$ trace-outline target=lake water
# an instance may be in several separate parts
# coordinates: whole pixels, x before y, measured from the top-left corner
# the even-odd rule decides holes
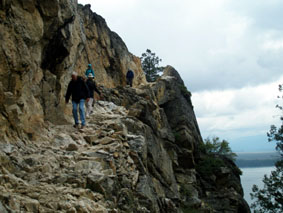
[[[254,184],[259,186],[259,188],[263,188],[263,184],[262,180],[265,174],[267,174],[268,177],[271,172],[271,171],[275,170],[275,167],[257,167],[255,168],[239,168],[242,170],[243,174],[241,177],[241,181],[244,191],[244,197],[246,201],[247,201],[249,205],[253,202],[251,199],[250,194],[252,191],[252,187]]]

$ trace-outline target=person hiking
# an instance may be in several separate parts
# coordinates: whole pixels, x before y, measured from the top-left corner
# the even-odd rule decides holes
[[[131,88],[132,86],[134,76],[134,72],[133,71],[129,69],[126,75],[126,80],[128,86],[129,84]]]
[[[85,77],[88,78],[88,76],[90,73],[94,76],[92,77],[95,77],[94,70],[93,72],[92,65],[90,64],[88,64],[88,67],[85,72]]]
[[[94,76],[93,77],[92,73],[90,73],[88,74],[88,78],[86,82],[86,83],[90,92],[90,97],[89,102],[88,100],[86,107],[87,105],[86,110],[86,117],[88,118],[90,114],[91,114],[93,110],[94,98],[94,91],[95,91],[100,95],[101,95],[100,91],[97,88],[95,81],[93,80]]]
[[[88,88],[82,77],[78,76],[77,72],[73,72],[72,75],[72,79],[69,83],[66,94],[65,98],[66,104],[69,102],[70,96],[72,96],[72,104],[73,110],[72,110],[75,123],[74,127],[77,128],[79,127],[78,112],[78,105],[79,107],[79,111],[81,123],[81,128],[84,128],[86,124],[85,121],[85,113],[84,109],[85,101],[88,102],[90,97],[89,89]]]

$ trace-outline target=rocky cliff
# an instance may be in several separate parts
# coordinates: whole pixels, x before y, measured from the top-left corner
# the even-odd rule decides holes
[[[160,79],[156,83],[146,84],[139,59],[130,53],[121,38],[108,28],[104,19],[90,10],[90,6],[81,6],[74,0],[2,0],[0,4],[0,126],[0,212],[161,212],[249,212],[249,208],[243,198],[243,192],[240,182],[240,172],[233,162],[221,156],[212,156],[220,163],[218,167],[210,170],[208,162],[212,158],[201,151],[202,140],[191,102],[191,97],[177,71],[169,65]],[[76,71],[83,74],[88,63],[94,64],[96,78],[105,99],[95,104],[95,112],[89,120],[87,128],[79,131],[71,126],[70,106],[64,104],[64,96],[71,72]],[[128,68],[134,69],[136,76],[133,88],[125,87],[125,74]]]
[[[25,1],[15,0],[5,0],[0,2],[0,40],[1,44],[0,57],[0,75],[1,83],[0,87],[1,113],[0,121],[1,125],[1,139],[12,138],[10,137],[29,135],[28,139],[35,139],[44,124],[45,119],[62,125],[67,120],[62,112],[66,110],[63,97],[72,71],[76,71],[83,75],[88,63],[93,63],[97,81],[107,87],[112,87],[125,84],[125,74],[128,68],[134,69],[137,77],[135,84],[139,85],[146,82],[142,72],[139,59],[128,52],[127,48],[119,36],[108,28],[104,19],[90,10],[90,6],[79,6],[75,0],[48,0],[44,1],[29,0]]]

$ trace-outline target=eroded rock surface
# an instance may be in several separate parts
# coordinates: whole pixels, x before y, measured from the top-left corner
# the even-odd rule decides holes
[[[25,212],[119,212],[160,212],[160,202],[166,202],[164,188],[158,179],[161,178],[164,183],[172,185],[171,181],[173,172],[169,159],[163,159],[168,161],[168,165],[163,164],[165,174],[157,179],[150,175],[148,161],[150,157],[148,151],[148,137],[156,137],[150,128],[134,117],[129,116],[125,108],[117,106],[110,102],[100,102],[95,105],[95,112],[91,117],[87,128],[83,130],[78,130],[69,125],[54,126],[51,123],[44,133],[45,140],[41,142],[25,144],[21,142],[13,144],[8,143],[2,144],[0,148],[1,160],[1,193],[0,200],[3,207],[6,211]],[[176,207],[171,200],[172,212],[176,212]],[[177,195],[177,188],[172,188]],[[166,176],[168,180],[163,180]],[[156,196],[157,191],[159,196]]]

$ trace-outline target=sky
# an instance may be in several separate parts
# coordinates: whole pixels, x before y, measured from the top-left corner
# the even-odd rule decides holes
[[[171,65],[179,72],[187,87],[192,93],[192,100],[200,129],[203,138],[216,136],[229,141],[233,151],[238,152],[257,152],[274,150],[275,143],[268,143],[266,133],[269,129],[271,124],[280,125],[279,117],[280,113],[274,106],[279,103],[277,98],[278,92],[278,85],[283,82],[283,0],[277,0],[155,0],[78,0],[83,4],[91,4],[91,9],[106,19],[107,23],[111,30],[119,34],[126,44],[130,52],[140,57],[146,49],[150,49],[162,59],[162,66]]]

